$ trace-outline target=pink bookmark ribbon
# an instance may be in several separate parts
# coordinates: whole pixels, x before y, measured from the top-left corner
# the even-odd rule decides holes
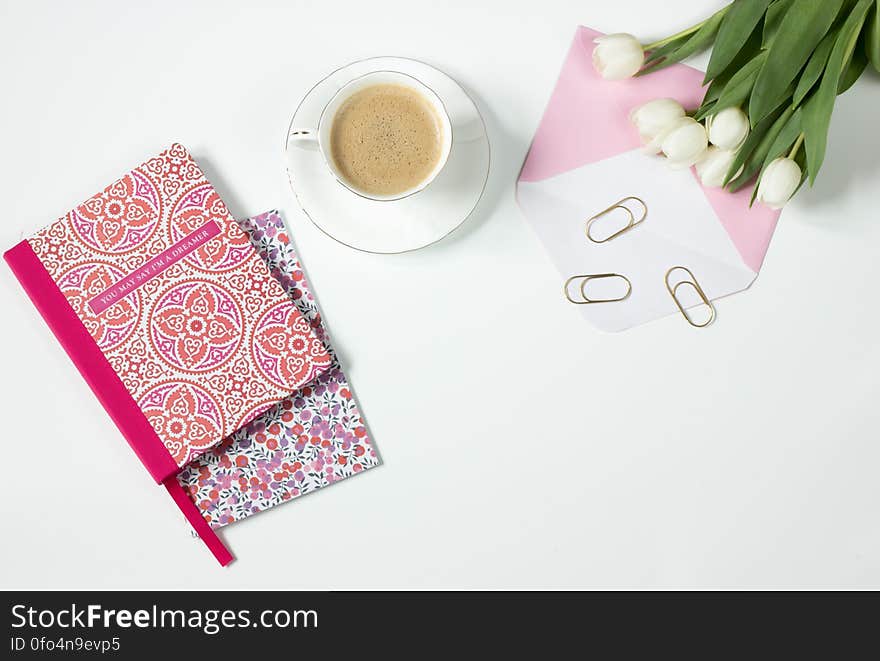
[[[211,528],[174,475],[164,480],[163,485],[200,538],[221,565],[225,567],[233,561],[234,557]]]

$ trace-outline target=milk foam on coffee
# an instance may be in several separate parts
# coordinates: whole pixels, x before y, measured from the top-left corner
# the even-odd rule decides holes
[[[431,102],[416,90],[400,84],[377,84],[354,93],[336,112],[330,132],[330,150],[332,159],[340,173],[352,187],[369,195],[384,196],[400,194],[417,186],[430,176],[441,157],[443,139],[441,122]]]

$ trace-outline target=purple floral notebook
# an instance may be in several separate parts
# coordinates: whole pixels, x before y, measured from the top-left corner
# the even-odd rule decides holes
[[[232,435],[218,447],[190,463],[178,476],[178,481],[211,528],[219,528],[369,469],[380,463],[350,386],[331,344],[313,295],[307,283],[281,217],[277,211],[271,211],[239,222],[258,252],[327,349],[331,359],[330,368],[322,375]]]

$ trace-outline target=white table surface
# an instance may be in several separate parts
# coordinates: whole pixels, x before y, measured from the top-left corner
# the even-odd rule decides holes
[[[284,212],[385,464],[380,468],[229,527],[222,535],[239,560],[222,570],[197,541],[166,494],[149,478],[4,265],[0,272],[4,486],[0,579],[1,588],[463,588],[880,586],[880,439],[878,307],[880,146],[876,123],[880,76],[867,76],[837,102],[823,173],[785,210],[759,278],[750,290],[719,302],[716,325],[698,332],[676,315],[620,334],[599,334],[561,297],[559,276],[514,202],[513,184],[577,24],[657,38],[689,25],[724,3],[677,0],[451,2],[186,2],[121,3],[3,2],[0,11],[0,125],[2,129],[0,246],[6,249],[175,139],[187,144],[239,218],[279,206]],[[448,71],[476,98],[488,122],[494,165],[479,211],[455,235],[428,249],[399,257],[356,253],[328,239],[299,211],[287,183],[279,144],[292,111],[313,82],[347,61],[379,54],[415,56]]]

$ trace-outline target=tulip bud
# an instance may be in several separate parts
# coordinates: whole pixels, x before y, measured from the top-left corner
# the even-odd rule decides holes
[[[646,153],[655,154],[660,151],[660,145],[669,130],[677,120],[685,116],[685,110],[678,102],[670,98],[658,98],[636,107],[630,114],[630,119],[639,132]]]
[[[748,117],[739,107],[729,107],[707,118],[706,124],[709,140],[712,144],[726,150],[737,150],[742,144],[748,135],[750,128]]]
[[[772,161],[764,170],[760,178],[756,199],[774,209],[781,209],[794,193],[800,184],[802,173],[798,164],[791,158],[779,157]]]
[[[704,155],[696,164],[696,171],[703,185],[707,187],[721,187],[727,174],[731,167],[736,156],[736,151],[723,150],[715,146],[710,146],[707,150]],[[738,176],[744,170],[742,165],[732,179]]]
[[[630,34],[618,33],[598,37],[594,40],[593,63],[595,68],[604,79],[611,80],[618,80],[628,78],[636,74],[643,65],[645,56],[642,46],[636,38]]]
[[[706,151],[708,143],[705,127],[691,117],[683,117],[676,121],[662,140],[661,149],[669,161],[669,165],[675,169],[690,167],[700,159]]]

